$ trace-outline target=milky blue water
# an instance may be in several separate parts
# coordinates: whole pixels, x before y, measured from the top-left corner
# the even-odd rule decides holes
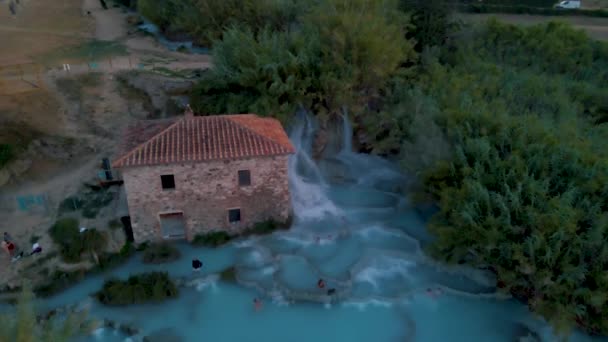
[[[516,341],[526,326],[539,334],[544,341],[556,341],[547,325],[532,316],[525,306],[513,300],[497,299],[494,293],[494,281],[486,274],[464,268],[448,269],[432,261],[421,252],[421,243],[427,243],[433,239],[425,230],[423,218],[397,189],[407,181],[392,164],[378,158],[351,153],[347,150],[318,164],[308,157],[314,128],[312,121],[304,120],[293,131],[291,138],[298,151],[290,162],[290,183],[295,214],[294,224],[289,231],[277,232],[271,235],[238,240],[217,249],[191,247],[185,243],[179,244],[183,259],[164,265],[143,265],[137,256],[126,264],[106,274],[93,277],[42,303],[47,308],[79,303],[88,309],[93,318],[107,318],[136,326],[141,332],[131,340],[159,332],[176,334],[184,341],[276,341],[283,342],[346,341],[350,342],[429,341]],[[86,296],[99,289],[108,276],[125,278],[132,274],[161,269],[176,277],[190,277],[197,281],[195,286],[182,289],[179,298],[159,304],[111,308],[102,306]],[[126,337],[111,329],[98,329],[88,341],[124,341]],[[239,285],[218,281],[218,272],[231,266],[236,266]],[[195,256],[204,262],[203,272],[193,275],[189,264]],[[575,333],[571,341],[593,341],[590,337]],[[262,310],[255,311],[252,300],[257,297],[263,300]],[[318,278],[325,279],[326,289],[317,288]],[[327,288],[335,288],[335,296],[326,296]]]

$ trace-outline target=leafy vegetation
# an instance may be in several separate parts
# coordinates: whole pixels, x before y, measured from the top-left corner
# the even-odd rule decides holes
[[[251,227],[244,230],[241,234],[235,235],[231,235],[224,231],[217,231],[204,234],[198,234],[193,238],[192,244],[200,246],[207,246],[216,247],[227,243],[234,238],[241,236],[258,235],[262,235],[269,234],[277,230],[290,228],[291,220],[282,223],[271,219],[256,223]]]
[[[193,238],[192,244],[199,246],[207,246],[216,247],[224,244],[228,242],[232,239],[231,235],[223,231],[216,232],[212,232],[204,234],[198,234]]]
[[[0,144],[0,169],[4,168],[6,165],[16,157],[15,147],[13,145],[9,144]]]
[[[300,31],[272,31],[266,28],[257,33],[249,29],[230,28],[225,31],[221,41],[215,41],[213,47],[214,68],[204,75],[202,80],[192,93],[192,108],[201,113],[238,113],[245,112],[270,113],[286,122],[299,107],[309,108],[320,114],[341,114],[347,107],[351,110],[361,109],[371,99],[377,96],[385,86],[387,77],[395,74],[400,65],[414,59],[413,43],[405,39],[405,30],[408,25],[406,18],[398,9],[396,1],[383,1],[359,0],[346,2],[335,0],[326,0],[316,5],[303,17]]]
[[[237,278],[236,277],[236,270],[234,267],[230,267],[220,272],[220,279],[225,282],[235,283]]]
[[[81,211],[83,217],[91,219],[96,217],[101,209],[109,205],[114,199],[114,194],[106,189],[99,189],[97,190],[86,190],[76,195],[65,198],[60,204],[58,210],[60,214],[77,211]]]
[[[146,18],[156,24],[166,33],[170,35],[176,33],[185,33],[192,36],[199,45],[207,46],[213,41],[220,38],[225,29],[235,26],[243,27],[257,33],[260,29],[267,27],[279,31],[286,30],[293,23],[297,16],[305,10],[307,2],[302,0],[160,0],[138,0],[139,10]]]
[[[118,253],[102,253],[98,255],[98,263],[94,268],[89,270],[81,269],[65,272],[64,271],[56,270],[47,277],[45,283],[39,285],[33,290],[37,295],[45,298],[58,293],[83,280],[88,275],[93,274],[113,268],[124,263],[134,254],[136,250],[134,246],[128,243],[126,243]],[[51,252],[44,257],[54,257]],[[44,260],[42,257],[39,261]]]
[[[145,303],[150,302],[157,302],[177,297],[178,295],[178,289],[166,272],[152,272],[131,276],[125,281],[114,279],[106,281],[102,289],[96,293],[96,297],[102,304],[116,306]]]
[[[170,262],[179,259],[181,255],[178,249],[173,246],[169,242],[153,243],[144,250],[142,262],[150,264],[160,264]]]
[[[434,257],[453,263],[465,263],[494,270],[499,278],[497,286],[528,303],[530,309],[545,317],[561,333],[578,326],[591,333],[608,335],[608,278],[604,275],[608,265],[608,150],[605,146],[608,136],[608,44],[590,40],[584,33],[559,22],[521,28],[492,21],[474,28],[455,25],[436,1],[357,1],[317,0],[296,16],[286,30],[252,24],[221,26],[212,37],[214,66],[192,92],[192,106],[201,113],[256,112],[289,121],[296,110],[303,108],[322,118],[349,112],[358,134],[373,153],[397,157],[408,170],[419,175],[424,196],[440,203],[441,211],[433,218],[429,228],[438,237],[428,248]],[[229,236],[200,237],[210,243],[224,243]],[[525,5],[548,7],[546,0],[529,0]],[[520,5],[514,0],[507,5]]]
[[[500,13],[523,14],[537,15],[556,16],[573,16],[608,17],[608,10],[602,9],[567,9],[567,10],[548,7],[533,7],[522,5],[485,4],[481,3],[472,3],[470,4],[462,4],[457,6],[458,9],[463,12],[478,13]]]
[[[94,228],[88,229],[81,233],[79,230],[78,221],[72,218],[64,218],[56,221],[54,225],[50,229],[50,235],[53,240],[59,247],[62,259],[67,262],[76,263],[80,262],[83,254],[87,253],[94,257],[97,261],[99,255],[105,247],[106,243],[106,237]]]
[[[608,283],[602,274],[608,265],[608,185],[608,159],[602,141],[606,139],[606,99],[598,94],[606,92],[608,50],[605,44],[591,41],[582,33],[562,24],[554,23],[526,28],[519,28],[492,21],[476,33],[476,38],[459,42],[455,51],[441,56],[451,62],[447,65],[431,64],[423,87],[442,111],[438,118],[452,144],[452,158],[436,163],[424,176],[426,187],[440,202],[441,211],[432,221],[430,228],[439,238],[430,250],[434,255],[449,262],[463,262],[491,268],[497,273],[500,287],[527,301],[531,309],[545,317],[561,332],[567,331],[575,322],[590,332],[608,334],[608,315],[602,308],[606,303]],[[451,84],[448,89],[440,84]]]
[[[33,305],[33,294],[29,288],[24,287],[19,297],[15,311],[8,313],[0,314],[0,342],[16,341],[23,342],[32,342],[36,341],[44,342],[67,341],[79,334],[90,332],[94,326],[90,322],[86,321],[86,315],[70,315],[65,319],[53,319],[39,320]]]

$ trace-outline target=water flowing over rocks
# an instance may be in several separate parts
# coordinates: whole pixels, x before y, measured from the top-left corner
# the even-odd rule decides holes
[[[410,179],[396,166],[382,158],[354,153],[350,134],[337,135],[344,140],[330,143],[337,150],[316,161],[312,158],[317,122],[303,114],[292,128],[290,137],[298,152],[289,160],[289,179],[294,218],[291,228],[268,235],[243,237],[217,248],[197,248],[184,243],[176,243],[183,258],[160,265],[144,265],[137,256],[122,266],[105,274],[93,277],[44,303],[50,309],[78,303],[90,293],[96,292],[110,275],[124,279],[132,274],[160,270],[167,271],[180,287],[180,297],[160,303],[115,308],[103,306],[96,302],[82,303],[94,318],[110,318],[114,323],[96,331],[90,341],[150,341],[160,335],[168,341],[237,341],[244,340],[306,342],[311,341],[447,341],[462,342],[477,341],[508,342],[537,335],[541,341],[556,341],[555,337],[544,322],[533,317],[525,306],[494,291],[496,280],[490,272],[463,267],[447,267],[429,258],[422,250],[434,238],[425,230],[425,221],[435,208],[416,208],[403,190]],[[203,262],[202,271],[192,272],[190,261],[196,257]],[[577,342],[594,341],[591,337],[576,333],[569,340]],[[350,132],[350,124],[345,119],[341,131]],[[325,285],[318,287],[319,278]]]

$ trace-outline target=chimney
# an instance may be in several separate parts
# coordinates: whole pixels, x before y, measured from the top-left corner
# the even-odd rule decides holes
[[[185,112],[184,114],[185,118],[190,119],[194,117],[194,113],[189,104],[187,104],[186,107]]]

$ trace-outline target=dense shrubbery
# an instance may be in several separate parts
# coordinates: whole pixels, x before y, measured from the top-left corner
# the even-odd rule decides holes
[[[239,235],[231,235],[223,231],[219,231],[215,232],[211,232],[206,234],[197,234],[192,242],[195,245],[216,247],[224,244],[228,242]],[[290,219],[284,223],[277,222],[271,219],[257,223],[242,233],[241,236],[254,235],[262,235],[269,234],[280,229],[288,229],[291,223]]]
[[[207,246],[216,247],[224,244],[230,241],[234,237],[227,233],[222,231],[212,232],[205,234],[198,234],[193,238],[192,244],[199,246]]]
[[[386,85],[386,79],[397,72],[401,64],[414,59],[413,45],[405,39],[406,18],[398,11],[396,1],[377,2],[366,0],[349,1],[327,0],[314,7],[303,17],[300,29],[292,32],[263,30],[257,34],[251,30],[232,28],[224,32],[222,41],[215,41],[213,50],[214,66],[192,93],[192,104],[197,111],[203,113],[249,112],[268,113],[287,121],[296,109],[302,106],[318,113],[340,113],[347,108],[354,110],[363,108],[370,99],[378,96]]]
[[[61,255],[64,261],[75,263],[80,262],[81,258],[84,253],[89,253],[97,259],[99,255],[104,249],[106,244],[106,240],[105,236],[95,229],[88,229],[81,233],[78,226],[78,220],[71,218],[64,218],[57,221],[50,229],[50,235],[53,240],[59,247]]]
[[[135,252],[135,247],[127,242],[118,253],[102,253],[98,255],[99,262],[96,267],[90,270],[81,269],[73,271],[65,272],[57,270],[47,277],[44,283],[37,286],[34,290],[37,296],[43,297],[49,297],[64,290],[82,280],[88,275],[107,270],[122,264],[128,260]]]
[[[255,33],[259,32],[262,28],[267,27],[277,31],[286,30],[296,21],[297,16],[305,10],[309,2],[301,0],[138,0],[139,11],[148,19],[155,23],[164,31],[168,33],[178,33],[182,32],[191,35],[199,45],[207,46],[214,40],[221,38],[224,30],[230,27],[237,26],[246,28]]]
[[[82,212],[83,217],[91,219],[96,217],[101,209],[102,208],[108,206],[113,201],[114,197],[113,193],[104,189],[100,189],[96,190],[88,189],[74,196],[70,196],[64,199],[60,204],[58,210],[60,214],[68,212],[78,211]]]
[[[593,10],[589,9],[567,9],[567,10],[549,7],[532,7],[524,5],[513,5],[491,4],[484,4],[476,3],[474,4],[462,4],[457,6],[459,11],[471,13],[497,13],[520,14],[556,16],[571,16],[576,15],[594,17],[608,17],[608,10],[602,9],[597,9]]]
[[[131,276],[125,281],[114,279],[106,281],[102,289],[96,293],[96,297],[102,304],[116,306],[145,303],[150,302],[157,302],[177,297],[178,295],[178,289],[166,272],[152,272]]]
[[[440,57],[448,64],[442,65],[433,60],[425,66],[426,72],[419,85],[441,113],[436,116],[452,146],[451,159],[438,161],[425,175],[426,188],[439,199],[441,211],[431,222],[430,228],[439,238],[430,251],[436,256],[450,262],[464,262],[493,269],[497,273],[500,287],[528,301],[531,309],[548,319],[558,330],[566,331],[576,323],[591,332],[608,334],[608,317],[605,309],[608,291],[608,281],[603,275],[608,265],[608,156],[604,147],[607,137],[606,122],[606,88],[608,53],[606,45],[589,40],[585,35],[562,24],[551,23],[522,29],[491,21],[471,38],[458,41],[450,53],[447,48]]]
[[[44,298],[49,297],[64,290],[78,282],[84,279],[87,273],[85,269],[74,270],[76,271],[65,272],[57,270],[50,274],[50,276],[46,278],[45,282],[35,287],[34,290],[37,296]]]
[[[173,246],[167,242],[162,242],[149,245],[144,251],[142,261],[145,263],[154,264],[158,264],[170,262],[179,259],[181,255],[178,249]]]
[[[0,169],[1,169],[16,157],[15,146],[8,144],[0,144]]]

